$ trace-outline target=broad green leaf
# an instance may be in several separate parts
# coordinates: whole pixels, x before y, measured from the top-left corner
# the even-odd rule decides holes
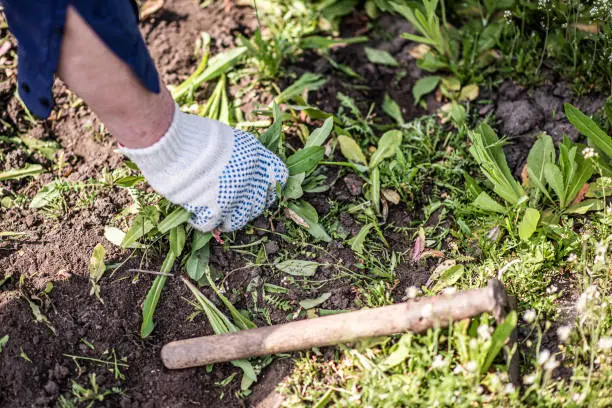
[[[159,223],[158,228],[159,232],[163,234],[178,226],[183,224],[189,220],[192,214],[183,208],[182,207],[178,207],[163,220]]]
[[[434,90],[437,86],[441,80],[440,76],[427,76],[418,80],[413,87],[412,92],[414,99],[414,103],[417,104],[421,99],[424,95],[428,94]]]
[[[465,87],[461,88],[459,99],[461,101],[473,101],[478,97],[479,93],[479,89],[478,85],[474,84],[469,84],[471,85],[466,85]]]
[[[323,303],[331,297],[331,292],[326,292],[316,298],[310,299],[304,299],[299,302],[300,306],[305,309],[311,309]]]
[[[147,217],[146,217],[141,213],[135,217],[131,227],[126,234],[121,244],[122,248],[129,248],[149,232],[155,227],[154,223]]]
[[[463,124],[464,124],[467,118],[467,114],[465,109],[462,104],[452,101],[450,109],[450,116],[452,120],[456,127],[458,127]]]
[[[432,292],[436,293],[445,288],[453,285],[465,274],[465,269],[463,265],[453,265],[441,273],[440,277],[432,288]]]
[[[102,244],[98,243],[94,248],[89,263],[89,280],[92,286],[90,292],[90,296],[94,295],[103,303],[104,303],[99,294],[100,288],[98,283],[106,269],[106,265],[104,263],[105,250]]]
[[[555,159],[555,150],[552,138],[548,135],[542,135],[542,137],[535,142],[529,153],[527,161],[527,167],[530,184],[531,183],[539,189],[548,199],[552,201],[552,199],[546,187],[546,179],[544,173],[544,168],[546,163],[554,163]]]
[[[196,250],[192,250],[190,255],[186,262],[185,266],[188,276],[195,281],[198,282],[203,278],[208,270],[209,266],[210,252],[210,246],[208,241],[206,244],[200,248]]]
[[[125,176],[127,177],[122,177],[114,181],[114,184],[121,187],[128,188],[133,187],[139,183],[145,181],[144,177],[140,176]]]
[[[227,72],[232,66],[236,64],[241,57],[245,55],[247,51],[247,47],[237,47],[218,54],[209,59],[207,68],[194,80],[193,87],[195,90],[203,83],[214,79]]]
[[[383,111],[393,119],[400,125],[403,125],[405,122],[401,113],[401,109],[395,100],[394,100],[386,93],[384,99],[382,106]]]
[[[318,222],[318,214],[315,208],[311,204],[304,200],[300,200],[289,203],[289,208],[295,212],[299,216],[304,218],[308,221]]]
[[[305,173],[300,173],[288,177],[287,181],[283,189],[283,197],[290,199],[298,199],[302,197],[303,193],[302,184],[305,178]]]
[[[506,209],[496,201],[488,194],[486,192],[482,191],[474,201],[473,205],[478,208],[485,211],[498,213],[503,214],[506,212]]]
[[[569,206],[565,211],[565,213],[570,214],[578,214],[583,215],[590,211],[602,211],[605,207],[605,202],[600,199],[588,199],[576,204]]]
[[[360,164],[367,165],[367,160],[360,147],[354,139],[349,136],[342,135],[338,136],[338,140],[342,154],[348,160]]]
[[[544,174],[546,179],[548,183],[556,194],[559,201],[559,205],[563,208],[565,205],[565,190],[563,182],[563,176],[561,171],[558,166],[551,163],[546,163],[544,167]]]
[[[241,382],[241,390],[244,391],[248,390],[252,384],[253,384],[257,381],[257,377],[254,369],[252,364],[247,360],[235,360],[230,363],[243,371],[243,376]]]
[[[595,122],[572,105],[565,102],[564,107],[567,118],[574,126],[577,130],[588,138],[590,142],[610,158],[612,157],[612,138],[603,131]]]
[[[276,99],[276,103],[280,104],[302,94],[306,90],[310,91],[314,91],[318,89],[326,83],[326,79],[319,75],[308,72],[300,77],[297,81],[281,92],[281,93]]]
[[[170,230],[169,239],[170,250],[172,251],[177,259],[181,254],[185,244],[186,238],[186,234],[184,226],[182,224],[175,227]]]
[[[21,136],[20,138],[23,143],[31,150],[35,151],[39,153],[48,159],[53,161],[53,155],[62,147],[55,141],[45,141],[31,137],[25,136]]]
[[[287,215],[299,225],[307,230],[315,238],[327,242],[331,242],[331,237],[327,234],[325,230],[318,222],[318,215],[314,207],[304,200],[298,200],[288,202],[288,210],[291,211]],[[293,218],[297,216],[297,219]]]
[[[303,276],[308,277],[312,276],[316,273],[319,263],[313,261],[299,260],[288,260],[275,264],[276,268],[285,273],[295,276]]]
[[[259,140],[264,146],[270,150],[275,153],[279,152],[282,136],[282,123],[283,119],[280,111],[278,106],[275,101],[272,108],[273,112],[273,117],[274,121],[272,125],[263,133],[259,136]]]
[[[540,212],[536,209],[531,208],[527,208],[523,217],[519,224],[518,229],[519,236],[523,241],[527,241],[533,234],[537,229],[538,224],[540,219]]]
[[[196,251],[202,248],[209,243],[211,238],[212,238],[212,234],[210,232],[206,232],[206,233],[196,230],[195,230],[193,234],[192,242],[191,251]]]
[[[334,121],[333,116],[329,116],[325,121],[321,127],[314,130],[309,136],[304,146],[306,148],[314,146],[322,146],[325,141],[329,136],[333,128]]]
[[[55,200],[61,197],[60,191],[56,187],[56,183],[52,182],[42,187],[34,197],[30,203],[29,208],[33,209],[37,209],[44,208]]]
[[[5,335],[1,338],[0,339],[0,354],[3,350],[3,347],[7,344],[9,339],[9,334]]]
[[[388,52],[384,50],[376,49],[368,47],[363,47],[367,58],[371,63],[390,66],[396,67],[400,65],[395,58]]]
[[[383,370],[387,370],[400,364],[404,362],[411,354],[411,346],[412,333],[408,333],[403,335],[393,348],[390,350],[393,350],[383,362],[382,361],[381,367]]]
[[[324,157],[325,152],[325,148],[321,146],[310,146],[312,147],[303,148],[292,155],[286,160],[286,164],[289,170],[289,174],[293,176],[300,173],[310,173]]]
[[[373,223],[368,223],[361,228],[358,234],[346,242],[351,245],[351,249],[355,252],[361,254],[363,253],[365,240],[373,227]]]
[[[376,150],[372,155],[370,159],[369,168],[372,169],[376,168],[384,159],[395,157],[397,150],[400,146],[403,139],[403,135],[401,130],[390,130],[383,134],[378,143],[378,146]]]
[[[577,168],[575,170],[571,177],[566,189],[565,195],[566,201],[565,205],[569,205],[576,197],[580,191],[593,175],[594,171],[591,160],[585,160],[581,155],[577,155],[575,162]]]
[[[480,372],[483,373],[488,371],[495,358],[503,348],[507,340],[511,335],[517,324],[517,315],[516,311],[511,311],[502,323],[497,326],[491,338],[491,342],[487,352],[485,360],[480,368]]]
[[[42,166],[38,164],[27,164],[26,166],[20,169],[12,169],[5,171],[0,172],[0,181],[11,180],[16,180],[27,177],[34,177],[44,172],[44,170]]]

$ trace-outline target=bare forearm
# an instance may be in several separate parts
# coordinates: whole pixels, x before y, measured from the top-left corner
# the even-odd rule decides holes
[[[164,83],[160,84],[161,91],[156,94],[144,87],[128,65],[115,55],[87,24],[73,8],[69,7],[67,14],[58,70],[59,77],[77,94],[84,100],[121,144],[131,148],[149,147],[163,136],[171,123],[174,109],[174,103]]]

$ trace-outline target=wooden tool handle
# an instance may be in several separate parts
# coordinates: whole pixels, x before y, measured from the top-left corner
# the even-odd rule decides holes
[[[407,331],[421,332],[436,325],[446,326],[452,321],[460,320],[488,312],[497,316],[502,308],[507,307],[507,296],[500,282],[493,279],[486,288],[469,290],[448,296],[444,295],[417,299],[405,303],[292,322],[284,324],[247,330],[229,334],[200,337],[168,343],[162,348],[161,355],[164,365],[171,369],[179,369],[235,360],[251,357],[294,351],[355,341],[363,338],[394,334]]]

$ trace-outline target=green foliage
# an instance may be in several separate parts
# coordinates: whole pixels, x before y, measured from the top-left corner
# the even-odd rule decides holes
[[[471,131],[469,134],[472,146],[468,149],[493,187],[493,191],[500,197],[510,205],[517,205],[524,197],[525,193],[520,184],[514,179],[508,166],[503,148],[503,142],[499,140],[493,129],[488,125],[483,122],[475,131]]]

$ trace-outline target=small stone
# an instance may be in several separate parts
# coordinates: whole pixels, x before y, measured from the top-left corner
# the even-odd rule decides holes
[[[54,381],[50,381],[43,387],[46,393],[50,395],[57,395],[59,392],[59,386]]]
[[[57,380],[62,380],[66,378],[69,374],[69,372],[70,372],[68,368],[62,365],[60,365],[56,363],[56,364],[53,370],[54,371],[54,375]]]
[[[264,244],[265,249],[267,254],[269,255],[276,254],[279,250],[279,246],[278,242],[274,241],[269,241]]]

